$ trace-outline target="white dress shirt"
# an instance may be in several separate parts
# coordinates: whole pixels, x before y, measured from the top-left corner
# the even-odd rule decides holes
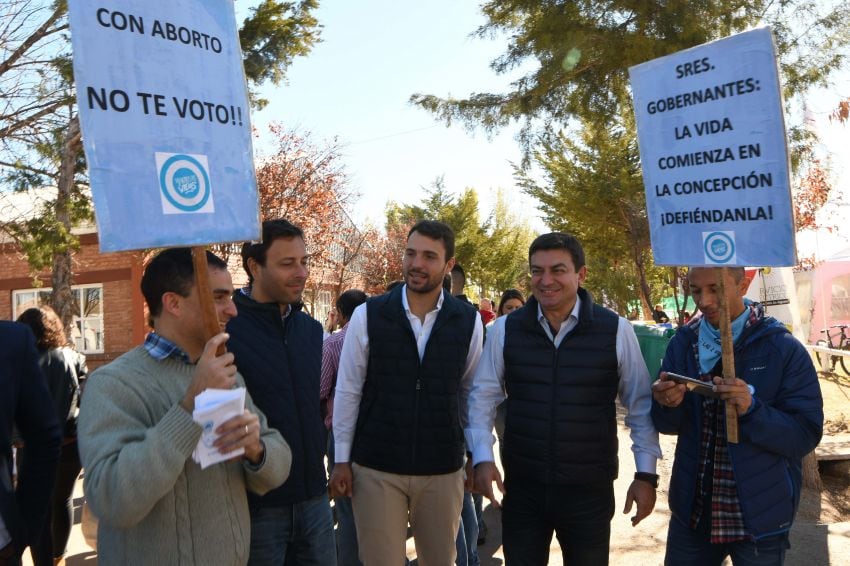
[[[369,344],[367,320],[367,305],[363,304],[356,308],[350,320],[340,359],[334,405],[333,429],[335,441],[335,463],[345,463],[350,461],[350,456],[369,359]],[[476,316],[466,362],[459,389],[461,427],[466,428],[467,401],[472,385],[474,371],[482,352],[483,328],[480,316]],[[443,294],[441,293],[435,309],[426,314],[424,322],[411,312],[407,297],[407,285],[401,291],[403,307],[416,338],[420,361],[424,355],[427,343],[439,312],[443,304]]]
[[[651,400],[650,377],[633,328],[625,318],[620,316],[616,339],[616,349],[619,376],[618,397],[627,410],[625,424],[629,427],[637,472],[656,473],[656,460],[662,456],[658,439],[658,434],[651,420]],[[465,431],[467,447],[471,451],[474,465],[484,461],[494,461],[493,445],[495,440],[492,434],[496,408],[506,397],[504,387],[504,349],[506,316],[501,316],[488,331],[487,344],[473,380],[473,387],[469,395],[468,425]],[[553,336],[549,325],[538,304],[538,320],[557,349],[565,336],[578,325],[581,301],[577,296],[576,304],[568,318],[562,323],[556,336]]]

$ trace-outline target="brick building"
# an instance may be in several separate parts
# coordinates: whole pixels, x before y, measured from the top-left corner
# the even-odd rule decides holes
[[[142,342],[146,331],[144,303],[139,287],[142,271],[143,252],[139,251],[104,254],[99,253],[97,233],[90,229],[80,234],[80,249],[73,254],[73,290],[75,298],[75,327],[73,339],[78,350],[86,354],[90,370],[116,358]],[[36,286],[25,257],[18,246],[7,241],[0,244],[0,319],[14,319],[28,308],[46,303],[49,298],[51,281],[49,269],[37,275],[42,286]]]
[[[141,343],[149,329],[146,323],[147,311],[140,290],[140,282],[144,267],[145,251],[132,251],[101,254],[95,226],[89,225],[73,230],[80,237],[80,248],[73,253],[72,277],[75,306],[73,340],[77,350],[86,355],[90,371],[109,362]],[[346,213],[344,217],[346,245],[334,244],[326,261],[313,263],[304,296],[306,311],[320,321],[324,321],[338,294],[350,288],[365,288],[362,254],[365,250],[362,235]],[[27,308],[49,303],[51,275],[49,270],[43,270],[34,280],[25,256],[18,245],[0,235],[0,320],[14,320]],[[33,194],[14,195],[0,202],[0,221],[30,217],[34,212],[38,199],[51,196],[52,189],[46,187]],[[248,282],[235,245],[226,256],[235,287],[239,288]]]

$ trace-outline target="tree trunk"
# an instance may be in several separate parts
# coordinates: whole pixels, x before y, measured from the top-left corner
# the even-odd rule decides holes
[[[637,235],[641,234],[640,225],[643,220],[637,217],[632,208],[627,202],[620,202],[620,214],[628,228],[628,232],[630,236],[631,255],[639,278],[640,296],[643,302],[645,314],[652,312],[653,308],[651,300],[651,291],[646,276],[646,268],[642,253],[641,238]]]
[[[57,197],[55,203],[55,216],[69,234],[72,228],[69,206],[70,196],[73,190],[75,181],[75,167],[79,153],[82,149],[80,129],[78,117],[74,116],[70,121],[67,134],[63,145],[57,187]],[[64,324],[67,337],[72,336],[73,318],[75,311],[71,289],[72,281],[72,253],[69,246],[64,245],[53,256],[51,281],[52,285],[51,305]]]
[[[804,487],[812,488],[822,492],[823,486],[819,472],[817,458],[814,450],[803,458],[802,464],[803,482]]]

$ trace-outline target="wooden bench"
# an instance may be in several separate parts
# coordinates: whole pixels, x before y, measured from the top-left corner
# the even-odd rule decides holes
[[[850,433],[840,433],[842,434],[824,435],[820,443],[815,450],[816,456],[818,461],[831,461],[850,460]]]

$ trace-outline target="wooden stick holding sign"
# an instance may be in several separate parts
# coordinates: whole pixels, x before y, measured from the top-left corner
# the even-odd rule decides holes
[[[731,328],[731,323],[728,302],[726,296],[726,287],[725,283],[728,267],[717,268],[720,317],[720,327],[723,375],[724,379],[736,378],[733,338]],[[730,402],[725,401],[726,433],[727,443],[738,444],[738,419],[737,410]]]
[[[200,303],[204,326],[206,333],[206,341],[221,333],[218,317],[216,311],[209,279],[209,270],[205,246],[193,246],[192,250],[193,264],[197,291]],[[218,348],[216,354],[218,356],[223,355],[226,351],[225,345],[221,344]]]
[[[774,40],[770,28],[761,27],[633,66],[629,68],[654,261],[656,265],[720,267],[718,280],[723,379],[736,378],[729,309],[725,293],[726,274],[731,266],[789,266],[797,264],[784,114]],[[725,403],[727,441],[738,443],[737,409],[729,402]]]

